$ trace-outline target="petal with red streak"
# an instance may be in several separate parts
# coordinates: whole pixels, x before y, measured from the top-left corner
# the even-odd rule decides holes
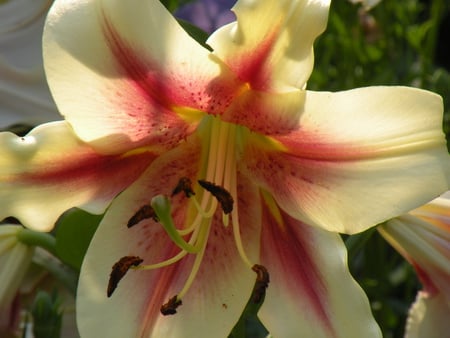
[[[450,304],[450,223],[432,222],[424,221],[421,217],[417,217],[407,214],[388,221],[379,227],[378,230],[389,243],[413,265],[423,285],[425,291],[432,295],[437,293],[441,293],[443,298]],[[435,201],[429,204],[431,205],[415,209],[415,213],[423,214],[437,206]],[[447,204],[445,208],[436,213],[437,217],[447,214],[448,215],[450,204]]]
[[[249,83],[253,89],[266,91],[289,91],[303,88],[311,73],[314,61],[313,52],[313,43],[317,36],[323,32],[326,26],[330,0],[257,0],[239,0],[233,9],[237,17],[237,21],[221,28],[212,34],[207,43],[212,46],[214,53],[230,67],[243,82]]]
[[[210,337],[213,331],[215,337],[226,337],[238,319],[247,301],[255,279],[254,273],[242,263],[236,251],[231,226],[223,227],[220,210],[215,214],[204,258],[196,279],[182,301],[174,316],[162,316],[159,307],[181,290],[192,267],[194,256],[189,254],[181,261],[170,266],[151,271],[129,271],[110,298],[105,297],[111,266],[123,256],[136,255],[144,259],[143,264],[152,264],[171,257],[179,252],[160,225],[152,221],[143,221],[128,230],[126,226],[128,219],[143,205],[149,202],[155,194],[170,194],[180,177],[188,177],[194,182],[199,174],[201,152],[199,144],[190,138],[188,142],[166,153],[156,160],[142,177],[113,202],[92,241],[83,264],[78,291],[78,322],[81,335],[88,338],[103,335],[113,337]],[[255,201],[256,191],[246,188],[245,181],[239,189],[243,196],[239,201],[242,211],[239,220],[247,226],[242,228],[242,235],[248,243],[253,235],[258,239],[259,219],[258,206],[244,204],[248,200]],[[182,193],[173,197],[172,204],[175,223],[179,225],[185,221],[187,200]],[[248,249],[251,257],[257,257],[259,243],[256,239]]]
[[[302,112],[305,99],[305,92],[300,90],[283,93],[268,93],[260,91],[250,90],[244,90],[241,94],[235,98],[230,106],[225,110],[221,116],[222,120],[247,127],[252,131],[267,135],[271,134],[275,135],[286,134],[298,128],[298,121]]]
[[[295,218],[331,231],[354,233],[401,214],[428,201],[448,189],[450,178],[450,162],[442,129],[442,101],[439,96],[422,90],[399,87],[371,87],[336,93],[307,92],[304,109],[300,117],[298,129],[286,135],[273,136],[271,146],[263,145],[250,139],[243,155],[244,167],[257,183],[272,194],[282,208]]]
[[[270,272],[270,282],[264,303],[259,312],[259,316],[266,327],[274,337],[334,337],[381,337],[381,333],[371,313],[368,299],[348,271],[346,249],[339,235],[306,225],[294,219],[280,209],[272,199],[267,197],[263,209],[263,220],[261,242],[261,262]]]
[[[47,19],[43,39],[45,68],[50,88],[60,111],[73,126],[80,138],[93,144],[96,149],[108,153],[116,153],[146,144],[160,145],[164,149],[170,148],[191,133],[201,115],[198,111],[214,112],[223,109],[235,88],[235,78],[219,63],[211,59],[209,51],[203,48],[184,31],[159,1],[128,0],[93,0],[77,1],[55,1]]]
[[[30,228],[42,231],[48,231],[52,229],[57,218],[66,210],[72,207],[79,207],[94,213],[102,213],[111,200],[121,191],[138,178],[155,156],[149,152],[145,152],[127,155],[101,155],[96,152],[88,145],[82,142],[76,137],[68,123],[64,122],[54,122],[39,126],[24,137],[19,137],[11,133],[0,133],[0,140],[2,152],[0,158],[0,197],[2,204],[0,211],[0,218],[15,216],[25,225]]]

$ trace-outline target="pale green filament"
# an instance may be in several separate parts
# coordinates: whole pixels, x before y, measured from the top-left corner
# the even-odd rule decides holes
[[[151,205],[155,212],[158,217],[160,223],[166,231],[169,236],[176,245],[189,253],[198,253],[199,248],[186,242],[179,233],[177,228],[175,226],[171,214],[171,204],[169,198],[165,196],[161,195],[156,195],[151,201]]]
[[[196,254],[192,268],[183,287],[177,295],[177,299],[181,300],[191,287],[200,268],[206,249],[214,215],[219,204],[217,200],[210,192],[201,189],[197,186],[196,195],[190,197],[191,207],[190,211],[195,212],[190,219],[192,223],[180,229],[175,226],[171,213],[171,204],[168,197],[161,195],[156,196],[152,199],[151,204],[162,226],[170,238],[181,250],[177,255],[158,263],[149,265],[141,265],[131,268],[137,270],[149,270],[166,267],[179,261],[189,254]],[[237,170],[236,157],[241,128],[233,124],[221,121],[218,117],[206,116],[203,124],[206,128],[202,134],[204,145],[209,146],[203,149],[202,158],[202,165],[200,178],[222,187],[232,195],[234,204],[231,214],[222,214],[222,224],[227,227],[231,221],[236,246],[242,260],[251,269],[253,265],[245,252],[240,233],[238,212],[237,185]],[[187,242],[182,236],[190,236]]]

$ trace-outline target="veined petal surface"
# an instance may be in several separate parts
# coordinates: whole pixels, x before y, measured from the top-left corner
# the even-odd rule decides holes
[[[303,88],[311,73],[314,61],[313,50],[313,43],[317,36],[323,32],[327,23],[330,0],[239,0],[233,8],[238,20],[219,29],[211,35],[207,42],[213,49],[215,54],[233,70],[243,82],[249,83],[251,87],[258,90],[275,91],[287,91]]]
[[[261,243],[261,262],[270,272],[270,283],[264,303],[260,309],[259,316],[266,327],[274,337],[294,338],[299,337],[329,338],[368,337],[381,337],[381,331],[372,316],[367,297],[348,271],[346,249],[339,235],[306,225],[291,217],[283,211],[271,200],[266,200],[266,206],[263,210],[263,219]]]
[[[97,150],[108,153],[117,153],[145,144],[159,145],[164,149],[170,148],[192,132],[198,118],[198,111],[214,112],[215,107],[224,105],[215,101],[219,96],[224,102],[235,88],[234,76],[227,71],[224,66],[209,57],[210,52],[202,47],[185,32],[159,1],[123,0],[71,0],[55,2],[47,19],[43,39],[45,68],[50,88],[60,111],[71,124],[81,139],[92,144]],[[211,81],[221,73],[221,81]]]
[[[48,231],[52,229],[57,218],[66,210],[72,207],[77,206],[94,213],[101,213],[115,196],[132,182],[137,179],[154,158],[153,153],[145,152],[127,155],[100,155],[89,146],[78,139],[67,122],[61,121],[44,124],[32,130],[28,135],[21,137],[6,132],[0,134],[0,199],[2,203],[0,210],[0,219],[9,216],[15,216],[26,226],[32,229],[43,231]]]
[[[402,87],[370,87],[335,93],[321,92],[307,92],[304,109],[299,122],[299,129],[285,135],[271,137],[275,146],[261,146],[254,142],[245,149],[243,157],[245,168],[258,184],[271,193],[282,208],[293,217],[334,232],[356,233],[376,224],[406,212],[427,202],[447,189],[450,181],[450,161],[442,129],[442,101],[439,96],[422,90]],[[420,191],[420,194],[411,194],[410,191]]]
[[[145,174],[114,200],[92,241],[82,267],[78,292],[78,324],[82,337],[93,338],[103,335],[113,338],[132,337],[161,337],[192,338],[227,337],[241,314],[251,292],[256,276],[242,261],[236,250],[231,226],[223,227],[221,219],[221,212],[217,212],[212,223],[207,246],[199,271],[191,287],[182,299],[183,303],[174,315],[164,317],[160,312],[161,305],[177,294],[184,285],[193,265],[194,255],[187,255],[177,263],[151,271],[131,270],[125,275],[110,298],[106,294],[109,274],[114,263],[124,256],[138,256],[144,259],[143,264],[154,264],[174,256],[181,250],[172,243],[160,224],[150,220],[144,220],[129,229],[125,224],[142,205],[148,204],[151,198],[158,194],[169,195],[181,176],[195,180],[199,174],[200,144],[190,138],[188,142],[166,153],[153,162]],[[259,250],[259,242],[252,240],[252,236],[259,237],[259,204],[247,204],[257,197],[255,189],[248,189],[245,181],[239,187],[240,220],[247,225],[242,230],[242,239],[251,244],[247,247],[250,257],[256,257]],[[172,203],[172,214],[175,222],[181,229],[186,221],[187,198],[181,194],[174,197]],[[109,325],[97,325],[102,321]]]

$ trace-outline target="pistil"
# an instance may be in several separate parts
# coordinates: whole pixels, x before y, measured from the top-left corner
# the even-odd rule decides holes
[[[195,254],[194,263],[183,287],[177,295],[171,297],[166,304],[161,305],[161,314],[166,315],[176,314],[176,308],[182,304],[182,299],[191,287],[200,268],[205,253],[213,218],[219,204],[222,211],[223,226],[228,226],[231,217],[235,243],[240,256],[244,263],[251,269],[257,273],[257,277],[253,297],[254,301],[260,301],[263,297],[269,282],[269,276],[267,270],[261,265],[253,264],[245,252],[240,233],[239,216],[237,198],[237,173],[236,160],[238,149],[238,144],[242,127],[222,121],[219,117],[206,116],[202,127],[198,133],[203,139],[205,145],[209,145],[208,149],[203,149],[202,166],[199,172],[204,178],[197,181],[198,185],[194,188],[189,177],[181,177],[170,197],[162,195],[153,196],[149,205],[143,206],[138,211],[128,222],[128,227],[134,226],[142,220],[151,218],[162,226],[174,244],[179,247],[180,252],[171,258],[155,264],[143,265],[141,258],[133,256],[124,257],[116,263],[113,267],[108,288],[109,297],[128,270],[152,270],[168,266],[181,260],[188,254]],[[180,193],[184,193],[195,213],[191,219],[191,223],[178,228],[172,217],[170,198]],[[188,234],[190,239],[184,239]]]

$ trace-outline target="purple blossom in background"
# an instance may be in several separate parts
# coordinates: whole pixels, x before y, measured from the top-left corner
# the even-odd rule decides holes
[[[175,12],[176,17],[186,20],[192,23],[210,34],[217,28],[235,20],[235,15],[229,10],[237,0],[200,0],[185,5]]]

